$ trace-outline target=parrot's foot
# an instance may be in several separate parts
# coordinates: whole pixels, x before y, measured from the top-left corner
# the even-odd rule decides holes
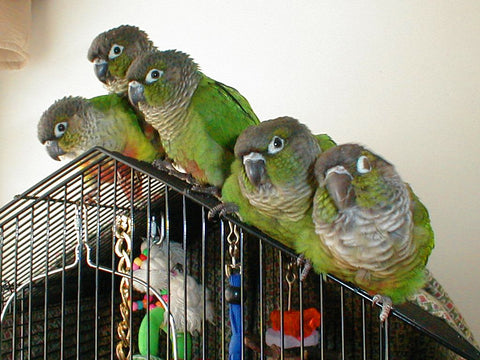
[[[381,322],[384,322],[388,317],[392,308],[392,301],[389,297],[380,295],[381,294],[378,294],[374,296],[372,301],[372,305],[375,305],[380,302],[382,303],[382,309],[379,316]]]
[[[311,269],[312,269],[312,265],[310,261],[309,260],[305,258],[303,254],[301,254],[297,259],[297,265],[299,266],[303,266],[303,269],[300,276],[300,281],[304,281],[308,275]]]
[[[208,213],[208,219],[211,220],[216,217],[224,216],[228,214],[230,214],[237,213],[239,209],[237,205],[235,203],[227,202],[225,203],[221,203],[212,208]]]
[[[220,199],[221,194],[221,190],[217,187],[213,186],[205,186],[199,183],[193,176],[177,166],[169,160],[165,160],[157,159],[152,162],[152,165],[158,169],[176,177],[192,185],[191,191],[206,194],[212,195]]]
[[[170,161],[169,160],[165,160],[157,159],[152,162],[152,165],[158,169],[166,172],[170,175],[172,175],[190,184],[198,185],[198,183],[193,177],[191,174],[187,173],[176,168],[174,164]]]
[[[205,186],[197,184],[196,184],[192,186],[191,191],[206,194],[208,194],[216,197],[219,198],[221,197],[221,189],[215,186]]]
[[[174,168],[172,162],[166,159],[157,159],[152,162],[152,164],[153,166],[158,169],[162,171],[166,171],[167,172]]]

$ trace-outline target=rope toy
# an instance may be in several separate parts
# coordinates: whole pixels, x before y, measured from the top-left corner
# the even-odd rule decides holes
[[[132,311],[140,311],[146,309],[148,306],[149,310],[152,310],[157,307],[163,307],[162,303],[160,301],[156,300],[156,297],[152,295],[147,297],[145,294],[143,300],[139,300],[133,301],[131,305]],[[160,293],[162,294],[162,298],[166,301],[168,300],[167,292],[163,289]]]
[[[138,355],[133,359],[142,359],[147,358],[148,350],[148,343],[150,343],[150,349],[151,359],[159,359],[158,354],[159,342],[158,331],[161,330],[166,334],[168,334],[168,323],[165,318],[165,309],[160,301],[157,300],[155,296],[150,296],[144,295],[143,300],[132,301],[132,311],[140,311],[149,308],[149,321],[146,314],[142,321],[139,330],[138,336],[140,357]],[[185,334],[178,332],[176,335],[177,353],[179,359],[185,359]],[[187,349],[187,355],[186,359],[191,359],[191,349],[192,341],[191,336],[188,332],[186,335]],[[168,299],[168,295],[166,291],[162,290],[162,297]],[[150,333],[148,333],[148,323],[150,323]]]
[[[146,356],[148,352],[148,342],[150,346],[150,355],[158,356],[158,339],[159,329],[168,334],[168,318],[166,314],[167,310],[162,306],[162,302],[153,295],[139,280],[146,282],[148,277],[150,289],[154,289],[161,294],[163,302],[167,305],[175,324],[177,354],[179,359],[191,359],[192,333],[200,332],[202,327],[204,306],[203,301],[204,288],[192,277],[184,273],[182,264],[184,260],[184,251],[180,243],[170,242],[168,247],[166,242],[152,243],[148,249],[148,242],[143,241],[141,254],[132,262],[133,278],[133,286],[136,290],[146,294],[142,301],[132,302],[132,310],[139,310],[149,308],[149,318],[145,315],[140,327],[138,340],[141,356]],[[213,307],[209,299],[209,293],[207,289],[205,303],[205,319],[211,322],[213,318]],[[186,290],[187,311],[185,315],[185,286]],[[150,334],[148,334],[148,324],[150,320]],[[170,284],[170,295],[166,290]]]
[[[285,277],[288,287],[288,300],[286,310],[273,310],[270,314],[270,327],[266,329],[265,337],[266,349],[262,345],[259,337],[248,335],[244,338],[246,346],[258,353],[263,351],[267,358],[278,359],[282,358],[291,359],[298,359],[298,351],[302,346],[302,337],[303,335],[304,357],[307,358],[308,354],[308,347],[316,346],[320,340],[320,335],[317,329],[321,323],[321,313],[314,307],[303,310],[303,329],[301,329],[302,319],[302,313],[297,310],[292,310],[292,288],[295,282],[298,278],[294,270],[297,262],[292,260],[287,266],[287,271]],[[282,345],[285,352],[284,357],[282,357]],[[283,321],[283,343],[282,340],[282,319]]]

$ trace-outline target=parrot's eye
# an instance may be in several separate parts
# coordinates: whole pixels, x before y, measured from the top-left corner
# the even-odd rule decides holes
[[[114,44],[111,48],[108,56],[110,60],[112,60],[119,56],[123,51],[124,47],[120,45],[116,44]]]
[[[357,161],[357,169],[358,173],[363,174],[367,173],[371,171],[371,165],[369,161],[366,156],[363,155],[359,157]]]
[[[67,128],[67,122],[61,122],[57,124],[56,125],[54,129],[54,134],[56,138],[60,138],[65,132]]]
[[[150,84],[156,81],[163,75],[163,71],[156,69],[151,69],[147,74],[145,78],[145,82],[148,84]]]
[[[283,149],[284,145],[284,140],[281,138],[275,135],[268,146],[268,151],[270,154],[274,154],[277,153]]]
[[[178,263],[171,269],[181,274],[183,273],[183,265],[179,263]]]

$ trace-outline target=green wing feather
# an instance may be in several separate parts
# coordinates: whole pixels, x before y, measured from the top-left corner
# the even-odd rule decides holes
[[[319,134],[317,135],[313,135],[316,137],[322,151],[323,152],[337,145],[335,142],[329,135],[325,134]]]
[[[419,242],[418,248],[420,253],[419,256],[422,260],[425,265],[430,254],[434,247],[434,233],[431,224],[429,214],[427,209],[413,191],[408,184],[406,184],[410,193],[411,197],[413,201],[413,214],[414,228],[413,232],[414,240]]]
[[[119,96],[115,94],[111,94],[107,95],[99,96],[87,100],[92,103],[97,109],[106,114],[113,111],[113,114],[117,117],[131,124],[132,126],[140,128],[135,111],[133,109],[126,98]]]
[[[249,126],[258,124],[259,121],[247,100],[235,89],[207,77],[203,76],[192,99],[192,105],[194,110],[202,121],[208,135],[216,142],[222,146],[232,151],[234,147],[238,135]]]

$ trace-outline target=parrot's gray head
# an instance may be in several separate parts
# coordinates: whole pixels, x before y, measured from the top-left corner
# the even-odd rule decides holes
[[[87,55],[88,60],[94,64],[94,71],[98,79],[105,84],[111,92],[126,92],[126,88],[128,83],[125,78],[127,70],[134,59],[144,52],[149,51],[155,48],[145,32],[134,26],[128,25],[123,25],[99,34],[92,42]]]
[[[357,144],[343,144],[329,149],[320,155],[315,164],[315,175],[320,186],[325,186],[330,195],[336,204],[338,209],[343,209],[354,205],[356,197],[355,185],[353,185],[354,179],[371,173],[373,169],[379,170],[377,176],[392,178],[398,177],[392,165],[382,158]]]
[[[50,157],[55,160],[59,160],[64,157],[68,157],[69,151],[65,149],[65,139],[62,139],[71,124],[71,119],[77,115],[85,112],[86,104],[85,99],[81,97],[73,97],[69,96],[58,100],[47,109],[42,115],[38,124],[37,131],[38,138],[41,143],[46,146],[46,150]],[[74,143],[75,139],[74,139],[67,140]]]
[[[242,160],[245,173],[252,185],[258,187],[270,183],[277,185],[283,184],[295,175],[300,177],[305,176],[310,172],[317,156],[321,152],[317,141],[308,128],[297,120],[290,117],[281,117],[276,119],[261,122],[259,125],[251,126],[245,130],[238,138],[235,147],[235,156]],[[285,169],[293,173],[284,174]]]
[[[187,101],[191,98],[200,80],[201,75],[198,70],[198,66],[189,55],[176,50],[160,51],[156,50],[141,54],[131,65],[127,73],[127,79],[129,83],[129,99],[132,104],[139,107],[143,112],[148,112],[148,108],[160,108],[169,103],[173,106],[184,106]]]

